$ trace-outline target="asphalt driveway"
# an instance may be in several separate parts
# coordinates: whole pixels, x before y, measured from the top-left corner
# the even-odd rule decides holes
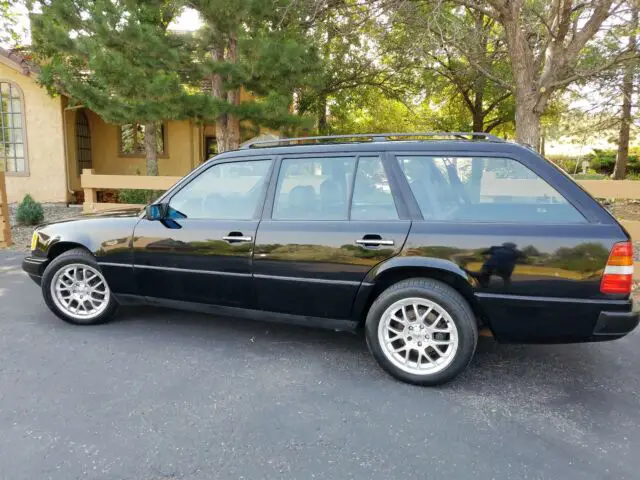
[[[20,270],[21,253],[0,251],[0,479],[24,479],[276,479],[529,478],[637,478],[640,467],[640,333],[615,342],[564,346],[502,346],[483,338],[475,359],[466,373],[445,388],[425,389],[397,383],[381,371],[368,353],[361,336],[186,313],[138,308],[122,310],[116,322],[98,327],[76,327],[63,323],[46,309],[38,288]]]

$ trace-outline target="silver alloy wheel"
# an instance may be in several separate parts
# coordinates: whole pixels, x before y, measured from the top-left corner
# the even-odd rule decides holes
[[[110,299],[110,290],[102,274],[94,267],[84,264],[77,263],[65,265],[56,272],[51,282],[50,289],[52,298],[57,307],[67,315],[78,320],[92,320],[101,314],[107,307]]]
[[[428,299],[416,297],[411,297],[397,301],[387,308],[383,314],[378,326],[378,339],[382,350],[386,357],[397,367],[406,372],[416,375],[429,375],[442,371],[453,361],[458,348],[458,333],[457,328],[450,315],[442,306]]]

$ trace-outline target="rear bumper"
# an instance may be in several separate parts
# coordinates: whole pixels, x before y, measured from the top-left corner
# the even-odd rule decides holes
[[[637,327],[640,320],[640,311],[635,310],[630,312],[601,312],[594,328],[593,334],[596,340],[602,340],[619,338],[629,333]]]
[[[49,263],[49,259],[45,258],[35,257],[25,257],[22,263],[22,268],[29,276],[33,281],[40,285],[43,273]]]
[[[504,295],[485,295],[477,297],[496,341],[508,343],[559,343],[592,342],[611,340],[622,337],[638,326],[640,318],[640,305],[635,305],[631,299],[619,300],[600,300],[571,298],[531,297]]]

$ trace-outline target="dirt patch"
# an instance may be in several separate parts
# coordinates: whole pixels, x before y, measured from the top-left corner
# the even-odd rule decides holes
[[[599,200],[616,218],[628,220],[636,220],[640,221],[640,201],[636,200],[619,200],[611,201]]]

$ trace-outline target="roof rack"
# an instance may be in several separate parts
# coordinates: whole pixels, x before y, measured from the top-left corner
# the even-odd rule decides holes
[[[356,139],[368,138],[373,142],[379,142],[392,141],[397,137],[403,138],[412,137],[438,137],[451,138],[461,140],[474,140],[479,139],[501,143],[505,143],[505,140],[488,133],[480,132],[421,132],[417,133],[380,133],[352,134],[321,136],[300,137],[266,140],[262,140],[250,141],[242,145],[241,149],[270,146],[283,146],[312,141],[316,143],[321,143],[322,141],[345,140],[357,141]]]

